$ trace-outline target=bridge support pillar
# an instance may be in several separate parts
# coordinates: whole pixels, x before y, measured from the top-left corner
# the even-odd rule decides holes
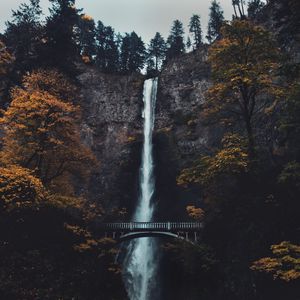
[[[185,237],[188,242],[189,239],[188,232],[185,232]]]
[[[116,232],[113,232],[113,239],[117,238],[116,237]]]
[[[197,243],[198,241],[198,237],[197,232],[194,232],[194,242]]]

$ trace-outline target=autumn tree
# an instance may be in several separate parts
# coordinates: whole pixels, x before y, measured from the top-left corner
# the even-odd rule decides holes
[[[248,155],[245,148],[245,144],[242,138],[236,134],[226,134],[222,140],[222,147],[213,156],[204,156],[194,162],[193,166],[190,167],[183,170],[177,180],[178,185],[185,186],[192,184],[198,184],[204,187],[208,187],[212,186],[215,187],[217,181],[223,176],[228,176],[247,172],[248,166]]]
[[[74,89],[64,78],[61,74],[55,71],[36,71],[29,75],[25,76],[23,82],[23,86],[14,89],[12,93],[12,101],[10,106],[4,114],[1,122],[5,127],[5,134],[3,140],[4,145],[1,154],[1,160],[7,163],[16,164],[34,171],[35,176],[39,177],[44,184],[48,186],[58,178],[70,174],[78,174],[81,167],[93,161],[93,157],[88,149],[81,143],[79,126],[80,114],[79,108],[73,104],[71,100]],[[61,180],[61,184],[66,183]]]
[[[265,116],[267,111],[273,108],[282,93],[275,80],[277,74],[279,53],[277,48],[270,33],[261,27],[254,25],[248,21],[235,20],[231,23],[225,25],[222,29],[222,39],[210,47],[209,58],[212,68],[214,83],[212,87],[208,90],[206,107],[204,114],[211,117],[216,115],[218,119],[225,121],[237,120],[242,119],[247,136],[248,142],[248,152],[251,156],[254,152],[254,141],[255,137],[254,128],[258,118]]]
[[[18,209],[22,209],[28,207],[38,206],[47,196],[47,192],[42,183],[37,177],[35,177],[32,170],[26,169],[16,165],[10,165],[6,167],[0,167],[0,209],[8,211]]]
[[[193,43],[194,49],[199,49],[202,44],[202,33],[200,16],[198,15],[193,15],[190,20],[189,26],[189,30],[192,35],[193,39]]]
[[[167,53],[166,55],[168,60],[179,55],[184,53],[185,52],[184,33],[184,28],[182,22],[176,19],[173,23],[170,34],[167,40]]]
[[[274,279],[279,279],[287,282],[296,280],[300,280],[300,246],[289,242],[285,241],[277,245],[272,245],[271,250],[274,257],[268,257],[262,258],[256,261],[252,264],[251,269],[255,271],[264,272],[273,276]]]
[[[220,35],[221,28],[223,24],[224,20],[224,13],[222,9],[221,8],[220,3],[215,0],[211,2],[210,10],[208,28],[207,35],[206,37],[210,44],[211,43],[219,37]]]

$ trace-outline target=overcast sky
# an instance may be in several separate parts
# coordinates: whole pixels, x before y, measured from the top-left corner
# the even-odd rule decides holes
[[[106,25],[112,26],[116,31],[121,33],[135,31],[147,42],[154,36],[157,31],[161,33],[165,37],[167,37],[173,20],[178,19],[184,23],[185,27],[188,25],[190,17],[194,14],[200,14],[202,19],[202,25],[205,30],[208,20],[209,8],[211,0],[77,0],[76,3],[77,8],[84,8],[84,12],[93,17],[96,21],[100,20]],[[11,9],[17,9],[21,2],[29,2],[29,0],[0,0],[0,30],[2,33],[5,27],[4,23],[11,18]],[[223,9],[227,19],[231,18],[232,13],[231,0],[219,0]],[[46,15],[48,12],[49,0],[41,0],[41,4]]]

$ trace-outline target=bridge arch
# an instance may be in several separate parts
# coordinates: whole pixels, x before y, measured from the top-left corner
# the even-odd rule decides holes
[[[192,241],[177,234],[170,232],[155,231],[151,231],[149,232],[130,232],[122,235],[118,237],[118,242],[123,242],[139,238],[148,237],[155,237],[168,238],[177,239],[188,242],[194,244]]]

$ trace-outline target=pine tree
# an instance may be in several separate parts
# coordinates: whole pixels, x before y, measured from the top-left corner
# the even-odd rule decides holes
[[[165,57],[166,53],[166,44],[163,38],[159,32],[158,31],[153,39],[151,39],[150,44],[148,50],[148,63],[149,61],[153,62],[153,68],[157,71],[159,70]]]
[[[78,35],[77,39],[78,39],[77,43],[79,46],[80,55],[85,62],[93,62],[95,54],[96,54],[96,39],[95,41],[96,31],[94,19],[89,16],[85,14],[82,14],[79,19],[78,25],[77,30],[78,28]]]
[[[209,42],[210,44],[220,36],[220,32],[222,25],[224,21],[224,14],[221,8],[219,3],[215,0],[214,0],[211,2],[210,13],[210,17],[208,25],[208,32],[206,37]]]
[[[106,26],[99,20],[96,32],[97,48],[96,65],[104,72],[109,72],[109,73],[118,71],[119,67],[119,54],[118,45],[115,34],[113,28],[109,26]]]
[[[170,34],[167,40],[168,49],[167,50],[167,60],[168,60],[181,54],[185,52],[184,35],[184,31],[183,24],[179,20],[175,20],[173,23]]]
[[[191,50],[190,49],[192,46],[192,44],[190,36],[189,35],[187,39],[186,46],[187,50]]]
[[[133,72],[140,71],[142,70],[145,64],[146,51],[144,43],[140,37],[134,32],[133,31],[130,35],[130,48],[129,65],[128,63],[129,68],[129,72]]]
[[[202,44],[202,33],[200,16],[198,15],[193,15],[190,20],[189,26],[189,30],[190,32],[193,36],[193,41],[194,49],[199,49]]]
[[[6,28],[4,38],[6,44],[10,52],[14,54],[15,60],[14,66],[17,73],[21,75],[27,71],[29,71],[37,66],[38,62],[39,50],[42,38],[42,28],[40,19],[42,13],[39,0],[30,0],[30,4],[21,4],[18,10],[14,11],[13,10],[12,21],[6,23]]]
[[[235,17],[236,18],[245,19],[246,17],[245,10],[244,5],[245,7],[245,0],[232,0],[232,4],[234,9]]]
[[[50,0],[52,6],[50,9],[50,15],[47,19],[45,31],[46,31],[45,37],[46,41],[43,54],[44,58],[44,63],[49,67],[55,67],[66,73],[73,75],[75,74],[76,70],[74,62],[78,59],[79,51],[76,41],[76,34],[75,27],[78,23],[78,12],[80,11],[75,8],[75,0]]]
[[[119,52],[118,47],[115,36],[114,29],[110,26],[106,26],[105,29],[106,45],[105,49],[106,55],[105,54],[106,60],[105,70],[110,73],[115,72],[117,72],[119,67]]]
[[[248,17],[251,19],[255,19],[255,18],[261,11],[264,6],[264,2],[263,4],[261,0],[250,0],[248,4]]]
[[[124,37],[122,39],[120,55],[120,70],[123,72],[128,72],[129,70],[129,65],[130,47],[130,36],[127,32]]]
[[[129,73],[140,71],[144,67],[146,56],[146,50],[143,42],[141,38],[134,32],[130,33],[132,34],[126,34],[123,38],[121,48],[120,59],[121,67],[121,71],[126,72],[131,72]]]

